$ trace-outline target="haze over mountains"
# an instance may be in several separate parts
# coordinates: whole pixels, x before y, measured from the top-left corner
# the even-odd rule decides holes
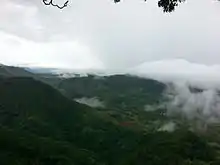
[[[5,53],[1,53],[1,60],[4,64],[11,65],[15,65],[19,64],[25,67],[35,67],[35,69],[44,70],[50,69],[56,72],[71,72],[75,71],[86,72],[90,71],[97,72],[97,71],[106,73],[110,74],[121,73],[127,73],[136,75],[140,75],[143,77],[150,77],[154,79],[158,79],[161,81],[167,80],[168,81],[173,81],[173,80],[182,82],[193,83],[194,86],[198,84],[209,87],[207,88],[220,86],[220,78],[218,74],[220,67],[217,63],[209,63],[211,64],[200,63],[195,60],[185,59],[181,58],[182,56],[151,60],[142,60],[138,63],[131,65],[128,67],[109,67],[103,63],[103,61],[98,57],[91,53],[88,47],[81,45],[77,42],[70,42],[68,41],[64,42],[60,42],[56,41],[47,43],[35,42],[31,40],[0,31],[0,42],[1,44],[0,51]],[[203,58],[203,56],[196,53],[192,53],[199,60]],[[127,59],[131,58],[135,62],[134,56],[126,58]],[[16,53],[16,58],[12,56]],[[138,56],[138,52],[134,54]],[[164,56],[168,54],[163,53]],[[210,52],[210,57],[212,54]],[[111,61],[108,57],[109,61]]]
[[[218,79],[214,82],[210,79],[208,77],[202,81],[198,79],[198,82],[194,81],[191,77],[186,77],[181,79],[176,76],[176,74],[169,73],[166,77],[167,79],[164,78],[166,74],[162,74],[160,75],[155,72],[154,76],[150,76],[153,74],[148,74],[146,69],[145,71],[143,66],[134,72],[130,71],[130,75],[134,75],[129,78],[128,76],[121,76],[124,74],[129,74],[125,72],[115,72],[111,71],[107,72],[101,70],[97,71],[90,71],[90,72],[79,70],[65,70],[53,68],[22,68],[2,65],[0,75],[12,77],[31,77],[58,88],[63,91],[72,98],[81,99],[74,95],[79,95],[78,97],[93,98],[99,97],[99,99],[106,99],[104,95],[99,95],[102,90],[104,89],[97,89],[97,87],[102,86],[106,87],[105,83],[109,83],[110,86],[107,85],[109,91],[104,90],[109,94],[114,90],[119,89],[130,90],[131,87],[135,91],[142,90],[142,86],[147,89],[143,93],[142,98],[148,100],[153,98],[147,98],[146,94],[152,87],[147,88],[146,84],[148,84],[152,81],[155,86],[155,81],[156,82],[162,85],[154,88],[158,90],[162,87],[159,93],[153,92],[157,100],[158,98],[171,93],[173,94],[170,103],[172,102],[172,106],[177,107],[181,109],[178,105],[182,104],[187,107],[186,109],[191,109],[186,113],[190,113],[192,108],[196,111],[197,108],[201,109],[205,109],[206,113],[214,113],[214,118],[218,117],[218,111],[220,102],[219,99],[218,83]],[[159,82],[148,79],[151,77],[152,77],[160,81]],[[131,84],[126,88],[125,86],[126,82]],[[120,73],[118,77],[113,75],[119,73]],[[141,104],[143,109],[144,100]],[[209,111],[209,109],[214,109],[213,112]],[[166,68],[172,68],[172,65],[168,65],[170,66]],[[207,75],[204,73],[203,78]],[[138,93],[137,97],[141,95]],[[129,94],[127,98],[131,97]],[[137,99],[133,101],[138,102]],[[198,92],[194,93],[197,89]],[[185,63],[187,62],[181,61],[179,61]],[[151,68],[150,64],[148,68]],[[138,75],[139,77],[133,77]],[[140,77],[140,76],[144,77],[144,79]],[[120,86],[124,88],[120,89]],[[192,106],[189,108],[186,106]],[[86,78],[89,74],[90,76]],[[106,77],[108,75],[111,77]],[[139,83],[135,81],[140,81]],[[86,91],[83,93],[81,92]],[[128,93],[124,94],[127,95]]]

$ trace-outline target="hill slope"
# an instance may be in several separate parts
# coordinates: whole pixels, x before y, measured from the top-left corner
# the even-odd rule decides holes
[[[30,77],[48,84],[56,88],[60,82],[62,80],[59,77],[55,76],[48,76],[41,74],[43,75],[39,74],[36,74],[29,71],[24,68],[11,66],[1,65],[0,66],[0,77],[10,78],[11,77]]]
[[[0,121],[2,134],[1,143],[5,145],[1,154],[4,153],[12,154],[23,164],[29,164],[28,161],[34,161],[42,164],[46,161],[53,162],[68,161],[77,163],[94,164],[87,159],[94,159],[93,161],[103,162],[99,159],[103,159],[106,161],[119,161],[122,157],[118,157],[113,154],[121,152],[125,154],[127,149],[122,149],[120,146],[128,142],[126,139],[133,138],[131,145],[137,141],[135,139],[139,137],[139,135],[129,136],[132,132],[128,130],[120,128],[107,121],[104,121],[96,115],[92,108],[82,105],[67,99],[54,89],[47,85],[30,78],[10,78],[6,79],[1,79],[0,84],[0,114],[1,112]],[[80,157],[81,153],[87,156],[82,158],[74,157],[73,152]],[[112,146],[108,143],[112,143],[116,141],[121,144]],[[117,141],[120,136],[122,138]],[[109,148],[106,150],[103,148]]]
[[[35,75],[30,72],[29,72],[22,68],[10,66],[2,65],[0,65],[0,76],[9,77],[19,77],[17,76],[26,77],[34,77]]]
[[[151,165],[177,165],[175,164],[185,165],[189,162],[198,165],[200,161],[207,164],[216,160],[215,150],[209,146],[206,140],[186,130],[178,130],[171,133],[165,132],[152,132],[147,134],[124,127],[120,126],[102,118],[97,110],[75,102],[66,98],[53,88],[43,83],[32,78],[2,78],[0,81],[0,141],[0,164],[5,165],[70,165],[74,164],[79,165],[83,164],[88,165],[99,165],[103,164],[112,165],[142,165],[146,164]]]
[[[154,80],[141,78],[127,75],[122,75],[104,76],[100,77],[91,75],[86,77],[76,77],[63,80],[60,84],[58,88],[65,92],[65,94],[69,97],[73,99],[78,98],[84,98],[82,97],[91,98],[96,97],[100,100],[104,102],[107,108],[116,109],[131,110],[135,109],[136,110],[143,110],[146,105],[153,104],[157,104],[162,98],[162,94],[166,87],[165,84],[159,82]]]

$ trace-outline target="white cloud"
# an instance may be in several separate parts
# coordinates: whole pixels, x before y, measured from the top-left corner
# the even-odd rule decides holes
[[[170,122],[166,123],[159,128],[158,131],[164,131],[171,132],[175,131],[176,127],[176,124],[173,122]]]
[[[157,0],[152,0],[147,2],[136,0],[127,0],[115,5],[112,0],[70,0],[67,8],[60,10],[54,7],[45,6],[41,0],[25,1],[27,0],[2,0],[0,8],[0,28],[5,31],[39,42],[44,42],[71,41],[79,40],[86,46],[91,48],[96,56],[109,68],[128,68],[139,64],[145,61],[151,61],[168,59],[183,58],[189,61],[208,65],[212,65],[220,63],[219,52],[220,30],[220,2],[203,0],[188,0],[177,8],[176,11],[170,14],[164,14],[161,9],[157,7]],[[54,0],[60,4],[65,0]]]
[[[190,90],[188,85],[186,84],[174,84],[176,85],[169,89],[167,95],[169,99],[167,103],[167,114],[171,116],[176,116],[183,117],[181,118],[188,122],[186,123],[192,126],[192,129],[197,129],[206,130],[210,124],[216,123],[220,123],[220,98],[219,91],[218,91],[214,89],[208,89],[201,91],[194,92]]]
[[[104,108],[105,106],[104,102],[101,101],[97,98],[96,97],[90,98],[82,97],[84,98],[73,99],[76,101],[82,104],[88,105],[88,106],[96,108]]]
[[[213,86],[219,85],[219,77],[220,51],[218,43],[220,42],[220,2],[203,0],[188,0],[177,8],[176,11],[170,14],[164,14],[161,9],[157,7],[157,0],[152,0],[147,2],[136,0],[127,0],[115,5],[111,0],[70,0],[68,7],[62,10],[49,6],[45,6],[41,0],[34,0],[30,1],[22,0],[2,0],[0,7],[0,27],[1,31],[0,38],[1,43],[0,47],[1,51],[0,60],[6,64],[34,63],[39,66],[78,68],[85,69],[106,67],[107,68],[116,71],[120,70],[124,71],[131,67],[137,66],[136,71],[140,74],[148,75],[158,78],[164,77],[165,79],[191,80],[195,83],[200,82],[213,83]],[[5,34],[6,31],[12,35],[10,40]],[[54,2],[61,4],[64,0],[55,0]],[[176,60],[174,59],[183,59],[187,61]]]
[[[0,33],[0,53],[1,51],[0,58],[2,63],[5,64],[12,65],[29,63],[34,66],[49,67],[71,68],[78,69],[99,69],[104,67],[101,61],[93,55],[90,49],[77,41],[65,42],[56,42],[38,43],[10,35],[4,33]]]
[[[23,1],[15,0],[3,0],[1,1],[0,12],[0,27],[1,29],[11,33],[27,37],[38,39],[43,37],[43,26],[41,21],[39,17],[39,11],[37,7],[33,5],[31,5],[27,3],[23,3]]]
[[[220,65],[207,65],[195,63],[190,62],[183,59],[172,59],[170,60],[165,60],[149,62],[146,62],[138,66],[133,68],[128,71],[129,72],[133,74],[139,75],[143,77],[149,77],[160,80],[164,81],[168,81],[182,83],[189,83],[192,85],[201,86],[210,88],[211,87],[215,87],[220,88],[220,75],[219,73],[220,69]]]

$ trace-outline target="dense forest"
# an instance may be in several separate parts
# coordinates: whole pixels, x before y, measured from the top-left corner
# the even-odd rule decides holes
[[[86,77],[77,77],[73,78],[65,79],[59,84],[59,89],[65,92],[66,95],[73,99],[74,98],[86,97],[90,98],[92,97],[96,97],[102,101],[105,101],[107,107],[113,109],[118,109],[129,110],[133,109],[138,110],[142,109],[147,104],[157,104],[162,98],[162,94],[166,87],[164,84],[154,80],[140,78],[129,75],[124,75],[102,76],[89,75]]]
[[[56,86],[45,84],[44,80],[29,76],[1,76],[0,83],[0,147],[0,165],[93,165],[196,165],[210,165],[219,164],[219,156],[218,143],[215,139],[209,138],[206,135],[190,131],[188,128],[181,125],[173,131],[158,131],[160,125],[171,120],[166,116],[162,115],[165,109],[159,107],[157,111],[146,111],[141,108],[147,105],[154,105],[162,100],[162,95],[165,85],[153,80],[149,80],[123,75],[100,78],[92,76],[73,78],[64,80]],[[106,103],[104,108],[94,108],[77,102],[73,99],[82,97],[97,97]]]

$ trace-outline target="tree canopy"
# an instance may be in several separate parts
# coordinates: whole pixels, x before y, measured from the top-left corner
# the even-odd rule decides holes
[[[164,12],[170,12],[174,11],[176,6],[177,6],[181,3],[185,1],[186,0],[159,0],[158,2],[158,6],[161,7],[162,7]],[[114,0],[115,3],[121,2],[121,0]],[[148,0],[143,0],[146,1]]]
[[[103,109],[103,111],[86,106],[67,98],[50,86],[32,78],[24,77],[5,77],[0,78],[0,163],[2,165],[147,165],[210,165],[219,164],[219,153],[210,143],[208,139],[187,129],[177,129],[173,132],[159,131],[148,129],[151,127],[146,127],[145,131],[141,131],[139,126],[140,120],[133,120],[137,126],[133,129],[127,122],[122,124],[118,119],[114,119],[106,113],[107,109]],[[106,86],[119,90],[125,80],[130,80],[126,86],[127,89],[131,84],[135,85],[135,79],[118,76],[109,78]],[[139,79],[137,85],[142,87],[143,81]],[[150,81],[149,88],[156,81]],[[124,121],[132,121],[131,118],[129,120],[121,118]],[[121,117],[124,113],[118,113]],[[86,83],[83,77],[82,82]],[[157,92],[153,90],[151,93]]]

